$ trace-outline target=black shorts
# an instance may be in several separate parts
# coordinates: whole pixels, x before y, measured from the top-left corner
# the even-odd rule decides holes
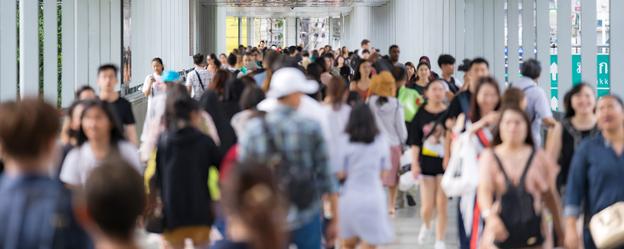
[[[425,156],[421,156],[420,164],[421,170],[421,174],[425,176],[434,176],[443,175],[444,173],[443,163],[443,159],[441,158]]]

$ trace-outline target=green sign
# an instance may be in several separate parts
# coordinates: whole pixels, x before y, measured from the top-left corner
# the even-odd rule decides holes
[[[572,82],[573,86],[580,83],[582,80],[582,71],[581,64],[582,64],[581,60],[581,55],[577,54],[573,54],[572,57]]]
[[[597,93],[598,97],[610,94],[610,79],[609,75],[610,67],[609,55],[605,54],[598,54],[597,57]]]
[[[550,102],[551,108],[554,112],[558,110],[558,60],[557,55],[550,55],[550,74],[549,74],[551,90],[550,97],[551,95]]]
[[[610,58],[608,54],[597,54],[597,77],[596,82],[597,96],[600,97],[610,93]],[[550,56],[550,71],[551,93],[551,106],[552,110],[557,110],[558,104],[558,59],[558,55],[554,54]],[[574,86],[582,81],[581,55],[576,54],[572,56],[572,82]],[[587,83],[591,84],[594,82],[589,82]]]

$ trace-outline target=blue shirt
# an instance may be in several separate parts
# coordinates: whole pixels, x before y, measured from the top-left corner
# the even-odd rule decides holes
[[[315,176],[315,186],[318,197],[311,206],[303,210],[298,210],[292,206],[289,210],[288,217],[288,224],[291,229],[295,229],[307,223],[319,214],[322,202],[320,196],[326,193],[335,193],[337,189],[336,179],[330,172],[328,154],[320,125],[314,121],[301,116],[294,109],[281,105],[265,116],[270,133],[277,134],[274,138],[279,150],[287,159],[289,167],[295,167],[312,171]],[[268,138],[263,127],[263,121],[259,118],[251,120],[247,123],[246,131],[240,141],[239,159],[243,160],[252,158],[257,161],[267,161],[269,154]]]
[[[618,156],[610,145],[600,133],[596,137],[583,141],[577,149],[571,163],[567,187],[564,200],[564,215],[569,216],[577,217],[583,212],[590,217],[613,204],[620,201],[624,201],[624,188],[620,187],[624,179],[624,154]],[[585,210],[580,209],[583,202]]]
[[[15,177],[0,176],[0,248],[7,249],[18,249],[37,248],[41,249],[52,248],[89,248],[87,237],[83,230],[78,226],[73,217],[69,192],[64,190],[61,183],[43,176],[33,175],[27,175]]]
[[[526,96],[527,104],[526,112],[531,122],[531,131],[536,145],[542,146],[542,141],[541,132],[543,119],[553,117],[553,115],[549,103],[549,99],[544,91],[536,85],[535,81],[527,77],[522,77],[512,84],[511,86],[522,90]]]

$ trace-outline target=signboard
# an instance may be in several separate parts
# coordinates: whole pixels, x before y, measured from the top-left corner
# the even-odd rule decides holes
[[[558,62],[557,55],[550,55],[550,74],[549,74],[551,90],[550,96],[550,104],[551,108],[554,112],[558,110]]]
[[[594,87],[596,88],[598,97],[606,95],[610,93],[610,58],[608,54],[598,54],[596,59],[597,61],[597,80],[586,82],[590,84],[596,84]],[[556,111],[558,107],[558,69],[558,55],[550,55],[550,71],[551,93],[551,97],[550,102],[552,110]],[[581,55],[576,54],[572,56],[572,82],[574,86],[582,81]]]
[[[581,63],[582,65],[581,59],[581,55],[577,54],[573,54],[572,57],[572,84],[573,86],[579,84],[582,80],[582,68]]]
[[[598,97],[610,94],[610,79],[609,75],[610,67],[610,59],[608,54],[598,54],[597,57],[597,83],[596,88]]]

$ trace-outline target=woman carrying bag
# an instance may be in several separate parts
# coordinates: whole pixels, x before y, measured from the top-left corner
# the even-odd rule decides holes
[[[583,243],[585,249],[604,248],[624,248],[624,228],[618,218],[624,211],[618,203],[624,201],[624,190],[621,186],[624,178],[624,104],[618,96],[604,96],[598,101],[596,110],[598,126],[602,133],[593,138],[585,140],[576,150],[571,163],[565,195],[565,204],[564,208],[566,235],[565,241],[566,248],[573,249],[579,248],[579,240],[576,227],[578,217],[583,214],[586,218],[583,230]]]

